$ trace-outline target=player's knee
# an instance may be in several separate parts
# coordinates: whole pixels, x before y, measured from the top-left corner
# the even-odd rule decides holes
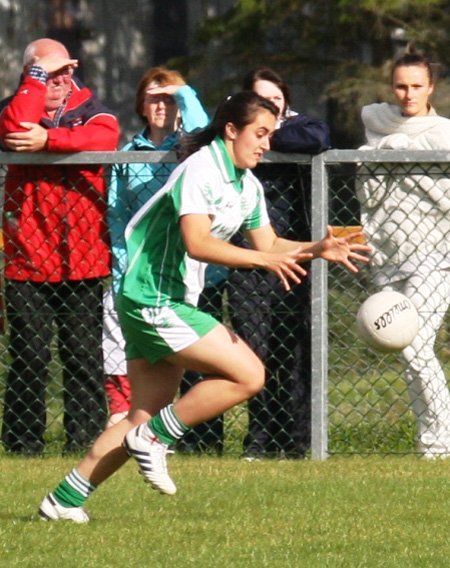
[[[223,376],[232,382],[237,386],[242,401],[246,400],[254,396],[263,388],[265,380],[265,369],[261,360],[251,350],[246,350],[243,357],[235,358],[230,366],[228,364]]]
[[[263,364],[259,361],[257,365],[255,365],[254,369],[249,379],[248,384],[248,390],[249,394],[248,399],[260,392],[264,385],[265,381],[265,369]]]

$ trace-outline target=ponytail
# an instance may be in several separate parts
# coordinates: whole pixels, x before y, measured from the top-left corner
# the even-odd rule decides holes
[[[224,138],[226,125],[232,122],[238,131],[244,129],[247,125],[252,123],[256,115],[263,110],[268,111],[273,114],[275,118],[278,116],[278,109],[273,103],[251,91],[241,91],[221,101],[217,108],[213,119],[209,126],[203,129],[192,132],[183,136],[181,142],[183,149],[183,156],[186,157],[197,151],[202,147],[209,144],[218,136]]]

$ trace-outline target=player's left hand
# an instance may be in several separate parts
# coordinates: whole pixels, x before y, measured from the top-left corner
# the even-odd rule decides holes
[[[367,263],[369,258],[359,253],[359,251],[366,251],[370,252],[373,249],[368,245],[351,242],[363,236],[363,232],[358,232],[350,234],[344,237],[334,237],[331,226],[327,225],[327,234],[320,242],[322,249],[320,257],[329,261],[339,262],[345,265],[351,272],[358,272],[358,268],[353,264],[352,260],[356,260]]]
[[[13,132],[6,135],[5,140],[6,146],[11,150],[19,152],[37,152],[46,148],[48,136],[48,131],[37,123],[25,122],[21,122],[19,126],[26,130],[19,132]]]

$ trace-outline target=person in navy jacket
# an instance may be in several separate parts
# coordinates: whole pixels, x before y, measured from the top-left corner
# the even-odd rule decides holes
[[[273,275],[254,270],[231,269],[229,274],[228,287],[231,320],[235,329],[251,346],[266,364],[266,383],[261,392],[248,402],[249,426],[244,442],[244,458],[250,460],[270,456],[303,458],[311,443],[311,310],[310,280],[307,276],[301,284],[287,293]],[[311,240],[311,184],[310,167],[292,163],[280,164],[259,164],[254,172],[263,183],[270,219],[278,235],[290,239]],[[277,128],[271,139],[271,151],[316,154],[330,147],[329,127],[322,121],[290,110],[290,94],[288,86],[276,72],[266,66],[249,71],[243,82],[243,89],[252,90],[273,102],[279,109]],[[236,244],[245,245],[243,235],[234,238]]]

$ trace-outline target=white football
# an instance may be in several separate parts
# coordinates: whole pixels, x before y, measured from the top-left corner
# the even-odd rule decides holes
[[[365,300],[359,309],[356,317],[357,329],[360,337],[368,346],[385,353],[400,351],[411,343],[418,333],[419,325],[419,319],[417,310],[411,300],[401,293],[394,291],[382,291],[372,295]]]

